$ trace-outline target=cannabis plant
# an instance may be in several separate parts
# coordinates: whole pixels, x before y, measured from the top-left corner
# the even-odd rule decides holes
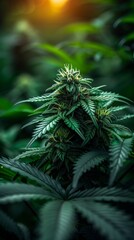
[[[32,120],[28,123],[26,123],[24,127],[34,124],[35,126],[32,137],[25,150],[19,155],[12,159],[1,158],[0,163],[4,168],[9,169],[17,174],[14,178],[14,183],[0,183],[0,204],[6,204],[10,202],[35,200],[37,205],[40,210],[40,222],[37,227],[38,239],[44,240],[90,239],[103,239],[103,237],[112,240],[129,240],[133,239],[134,229],[134,223],[126,212],[128,206],[130,206],[134,200],[133,188],[127,190],[124,185],[120,180],[126,176],[125,172],[131,165],[133,154],[133,134],[129,128],[120,123],[126,119],[133,117],[132,113],[123,115],[125,111],[129,110],[130,100],[115,93],[108,92],[101,89],[105,86],[92,87],[92,79],[82,78],[80,71],[66,65],[63,69],[60,70],[54,83],[43,96],[31,98],[20,102],[30,102],[34,105],[39,104],[33,113]],[[119,202],[124,202],[125,211],[119,208]],[[38,147],[32,147],[33,143],[38,142]],[[25,235],[22,239],[26,239]],[[95,229],[99,230],[96,233]],[[31,165],[27,164],[29,161]]]

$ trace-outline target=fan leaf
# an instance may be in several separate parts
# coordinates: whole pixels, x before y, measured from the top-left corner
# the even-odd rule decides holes
[[[85,140],[85,139],[82,133],[79,128],[79,123],[77,122],[78,121],[73,118],[66,118],[64,119],[63,119],[66,125],[73,130],[84,140]]]
[[[26,240],[30,240],[31,239],[30,236],[30,232],[28,228],[23,224],[22,223],[18,223],[19,228],[21,229],[21,233],[23,234],[23,239]]]
[[[63,196],[65,192],[64,190],[61,186],[59,182],[51,178],[49,175],[45,174],[37,169],[38,168],[33,167],[29,164],[24,164],[26,163],[11,160],[4,158],[2,159],[0,159],[0,164],[16,172],[17,172],[23,176],[28,177],[30,179],[34,180],[38,183],[42,185],[46,188],[50,190],[59,198],[60,198],[62,194]]]
[[[54,199],[54,198],[51,193],[51,192],[45,190],[39,187],[31,185],[19,183],[4,183],[0,185],[0,203],[7,204],[5,203],[12,202],[19,202],[23,200],[34,199]]]
[[[129,114],[125,115],[119,118],[118,120],[121,121],[128,119],[134,118],[134,114]]]
[[[81,105],[84,110],[91,118],[93,122],[96,127],[97,129],[98,127],[98,126],[95,114],[95,105],[93,101],[89,100],[83,101],[85,100],[81,100]]]
[[[21,229],[20,229],[18,224],[6,214],[2,211],[0,209],[0,224],[6,232],[12,233],[16,236],[17,236],[18,239],[23,240],[26,238],[23,238]]]
[[[57,123],[60,119],[60,117],[54,116],[50,117],[49,117],[45,119],[37,125],[37,126],[34,131],[32,138],[28,144],[27,147],[28,147],[36,140],[44,135],[45,135],[45,133],[49,131],[53,128],[54,128]]]
[[[92,201],[105,201],[122,202],[134,202],[134,192],[132,192],[126,189],[117,188],[113,187],[109,188],[110,187],[105,187],[101,188],[100,187],[96,188],[92,188],[87,190],[79,191],[73,193],[69,195],[69,199],[74,199],[79,201],[80,199],[84,199]]]
[[[130,137],[132,138],[122,139],[122,141],[116,140],[112,141],[110,147],[110,164],[111,170],[110,181],[109,183],[110,185],[113,184],[114,181],[118,172],[119,168],[122,167],[123,163],[125,162],[128,157],[130,153],[132,148],[133,138],[134,137]]]
[[[89,126],[86,130],[85,136],[85,140],[83,141],[82,146],[87,145],[85,144],[89,144],[87,143],[94,138],[96,131],[96,127],[93,125]]]
[[[40,235],[40,240],[64,240],[69,239],[69,238],[73,232],[74,229],[75,217],[74,209],[71,203],[66,201],[51,201],[44,206],[41,211],[41,221],[39,229]]]
[[[110,240],[133,240],[134,228],[134,224],[129,217],[124,212],[106,204],[94,202],[89,202],[82,200],[84,201],[74,202],[74,205],[81,214],[86,218],[88,222],[93,224],[94,228],[98,229],[99,232]]]
[[[46,100],[47,98],[51,96],[51,94],[44,94],[44,95],[31,98],[17,102],[17,104],[29,102],[33,103],[31,102],[42,102]]]
[[[39,115],[39,116],[29,122],[22,126],[22,129],[29,126],[40,122],[44,120],[44,117],[41,115]]]
[[[83,173],[98,165],[103,161],[106,159],[106,154],[104,152],[96,151],[90,151],[92,152],[88,152],[79,157],[74,166],[74,174],[73,183],[73,187],[76,187],[79,180],[79,179]]]
[[[45,148],[30,148],[32,149],[29,148],[28,150],[18,155],[11,160],[17,160],[28,157],[35,156],[40,156],[44,153],[46,152]]]

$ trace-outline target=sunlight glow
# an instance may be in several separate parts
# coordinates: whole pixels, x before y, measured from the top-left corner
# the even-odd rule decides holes
[[[50,1],[53,6],[53,7],[60,8],[64,6],[68,0],[50,0]]]

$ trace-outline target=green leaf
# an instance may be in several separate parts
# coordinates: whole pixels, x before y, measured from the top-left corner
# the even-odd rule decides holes
[[[41,222],[39,227],[40,237],[39,239],[42,240],[65,240],[69,239],[72,233],[73,233],[75,221],[75,216],[74,209],[71,203],[66,201],[53,201],[48,203],[42,208],[41,213]]]
[[[44,148],[30,148],[32,149],[29,148],[28,150],[18,155],[11,160],[17,160],[28,157],[38,156],[42,156],[42,154],[46,152],[46,149]]]
[[[118,140],[119,141],[121,142],[122,140],[122,136],[121,138],[119,134],[118,136],[117,130],[115,133],[115,131],[113,131],[117,129],[111,130],[113,129],[109,127],[111,126],[105,127],[106,126],[102,127],[108,132],[110,133],[108,134],[114,138],[115,136]]]
[[[108,238],[110,240],[127,240],[125,239],[133,240],[134,228],[134,222],[132,222],[130,218],[125,213],[120,210],[116,209],[116,208],[103,203],[92,202],[84,201],[74,202],[74,205],[84,218],[86,218],[88,222],[93,224],[94,228],[98,229],[99,233]]]
[[[41,48],[55,55],[55,56],[60,58],[60,59],[66,63],[66,62],[71,64],[72,62],[72,58],[63,50],[58,48],[58,46],[54,46],[49,44],[40,44],[40,48]]]
[[[97,129],[98,127],[98,125],[96,120],[95,111],[95,105],[93,101],[89,100],[85,101],[86,100],[81,100],[81,105],[84,110],[85,112],[86,110],[86,112],[91,118],[93,122],[96,127]]]
[[[12,180],[16,174],[11,170],[4,167],[0,165],[0,177],[1,181],[12,181]]]
[[[96,53],[100,53],[107,57],[113,57],[117,55],[117,53],[111,48],[110,47],[103,44],[93,42],[89,42],[88,40],[88,42],[84,41],[85,42],[70,42],[70,46],[71,45],[75,47],[78,47],[82,49],[85,49],[90,55],[90,52],[93,53],[91,52]]]
[[[114,181],[116,177],[118,171],[121,166],[122,168],[122,166],[124,162],[128,157],[130,153],[132,148],[133,138],[134,137],[129,137],[131,138],[123,139],[122,141],[116,140],[112,141],[110,147],[110,161],[111,173],[109,185],[113,184]]]
[[[16,236],[17,236],[18,239],[23,240],[26,238],[23,238],[22,232],[18,224],[6,214],[2,211],[0,209],[0,224],[6,232],[12,233]]]
[[[134,202],[134,192],[132,192],[126,189],[117,188],[113,187],[109,188],[110,187],[105,187],[101,188],[99,187],[97,188],[92,188],[87,190],[79,191],[73,193],[69,195],[69,199],[74,199],[79,201],[80,199],[92,201],[104,201],[121,202]]]
[[[80,103],[78,103],[73,106],[71,108],[67,113],[66,116],[70,115],[70,114],[76,110],[80,105]]]
[[[35,199],[54,199],[49,191],[45,191],[44,189],[36,186],[26,184],[18,183],[1,183],[0,186],[0,204],[6,204],[9,202],[19,202],[24,200]]]
[[[34,131],[32,138],[28,144],[27,147],[28,147],[36,140],[44,135],[45,135],[45,133],[49,131],[53,128],[54,128],[57,123],[60,119],[60,117],[54,116],[46,118],[43,121],[38,124]]]
[[[133,32],[129,34],[124,37],[120,42],[121,46],[122,45],[130,41],[133,41],[134,39],[134,32]]]
[[[63,32],[66,33],[79,33],[77,32],[82,33],[88,33],[86,34],[91,33],[97,33],[95,32],[99,33],[97,32],[101,29],[93,24],[87,23],[78,22],[80,23],[78,23],[70,24],[64,27]]]
[[[111,92],[103,91],[102,90],[98,96],[93,96],[89,97],[92,99],[90,100],[103,101],[103,102],[106,101],[105,107],[106,106],[108,106],[110,102],[110,106],[113,102],[122,102],[126,104],[128,104],[128,101],[132,101],[127,98],[123,96],[120,96],[119,94]]]
[[[76,187],[79,180],[79,179],[83,173],[98,165],[103,161],[106,159],[106,154],[103,153],[105,152],[95,151],[90,151],[92,152],[88,152],[79,157],[74,166],[74,174],[73,183],[73,187]]]
[[[113,130],[115,132],[120,136],[123,137],[131,137],[132,135],[132,133],[130,129],[125,126],[124,126],[120,124],[111,124],[111,126],[110,126]]]
[[[122,116],[124,117],[119,118],[119,121],[122,121],[127,119],[134,118],[134,114],[128,114],[126,115]]]
[[[71,117],[72,118],[65,118],[63,119],[66,125],[73,130],[84,140],[85,139],[82,133],[79,128],[79,123],[78,123],[76,119],[75,121],[75,119]]]
[[[91,124],[91,125],[86,128],[85,139],[82,144],[82,146],[84,146],[89,143],[90,139],[91,141],[95,135],[96,131],[96,127],[95,126]]]
[[[31,98],[17,102],[17,104],[28,102],[32,102],[30,103],[35,102],[43,102],[49,97],[50,97],[51,94],[44,94],[44,95]]]
[[[22,223],[18,223],[19,228],[21,229],[21,233],[23,234],[24,240],[30,240],[31,238],[30,237],[30,233],[27,227],[23,224]]]
[[[62,193],[64,196],[64,190],[61,186],[59,182],[51,178],[49,175],[45,174],[37,169],[37,168],[31,166],[31,165],[16,161],[3,158],[4,159],[0,159],[0,164],[16,172],[21,174],[21,175],[29,178],[30,179],[34,180],[38,183],[42,185],[53,192],[59,198],[61,198]]]
[[[40,122],[44,120],[44,117],[41,115],[35,118],[31,121],[22,126],[22,129],[29,126]]]
[[[88,128],[86,130],[85,136],[85,140],[83,141],[82,146],[83,146],[89,143],[90,139],[91,141],[95,135],[96,131],[96,127],[93,125],[92,125],[88,126]]]
[[[7,110],[5,111],[1,111],[0,114],[1,117],[6,117],[20,115],[22,113],[31,113],[29,114],[33,113],[33,109],[34,110],[30,105],[26,104],[22,104],[21,106],[13,106]]]
[[[109,111],[112,112],[122,111],[123,110],[128,109],[128,106],[117,106],[113,107],[110,107]]]
[[[121,23],[130,23],[128,24],[132,23],[133,25],[134,21],[134,15],[129,15],[125,16],[117,20],[115,24],[116,26]]]
[[[2,110],[3,111],[10,109],[12,107],[12,103],[7,99],[2,97],[0,97],[0,114]]]

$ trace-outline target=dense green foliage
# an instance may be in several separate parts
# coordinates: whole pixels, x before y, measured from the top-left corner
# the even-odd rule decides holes
[[[129,109],[129,100],[117,94],[101,90],[105,86],[92,87],[92,80],[87,78],[82,78],[80,71],[66,65],[63,69],[59,70],[55,83],[50,87],[44,95],[19,102],[19,104],[28,102],[33,103],[42,103],[42,105],[37,107],[33,112],[32,119],[26,126],[35,124],[35,128],[32,137],[25,150],[19,155],[11,159],[1,158],[0,163],[3,167],[3,172],[5,168],[16,173],[13,183],[6,182],[0,184],[0,204],[4,205],[10,203],[33,200],[38,202],[38,209],[40,209],[40,219],[38,223],[37,239],[53,240],[80,239],[82,238],[87,239],[91,231],[95,239],[99,234],[111,240],[129,240],[133,239],[134,223],[127,213],[118,207],[118,202],[132,204],[134,200],[133,188],[127,189],[120,183],[121,186],[118,185],[118,176],[127,159],[132,160],[133,134],[129,128],[120,123],[125,119],[133,117],[133,114],[127,113],[125,116],[123,111]],[[25,235],[26,227],[19,229],[16,224],[2,213],[2,226],[6,227],[6,220],[9,225],[9,232],[12,225],[14,224],[13,232],[17,237],[18,231],[23,231],[22,239],[30,239],[28,232]],[[40,146],[34,148],[30,146],[38,139],[41,139]],[[27,164],[28,160],[32,165]],[[98,233],[94,230],[98,230]]]

